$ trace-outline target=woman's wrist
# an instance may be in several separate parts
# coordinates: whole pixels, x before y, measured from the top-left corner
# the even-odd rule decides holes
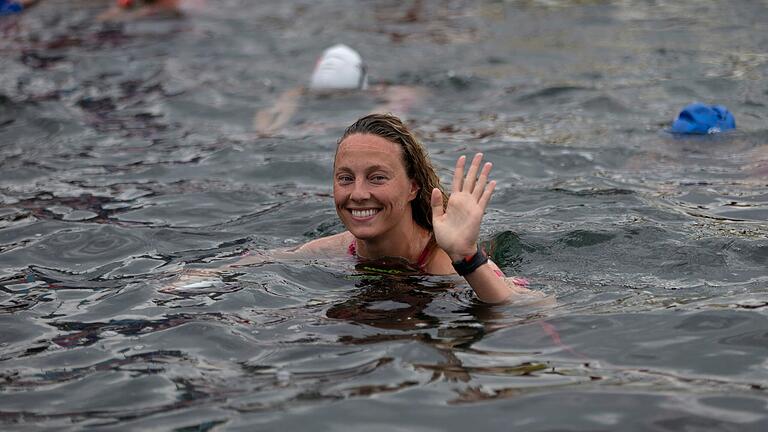
[[[452,262],[457,262],[465,259],[466,258],[470,258],[475,255],[478,249],[478,244],[476,243],[470,248],[463,251],[453,252],[446,252],[450,258]]]
[[[488,257],[478,243],[474,252],[461,257],[458,260],[451,257],[454,270],[461,276],[469,275],[480,267],[488,262]]]

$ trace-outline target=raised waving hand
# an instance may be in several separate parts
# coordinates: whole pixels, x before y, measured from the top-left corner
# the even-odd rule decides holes
[[[487,162],[481,166],[483,154],[478,152],[472,160],[465,177],[464,172],[466,161],[466,156],[460,156],[456,163],[451,189],[451,193],[446,207],[443,209],[443,199],[440,190],[436,188],[432,191],[431,202],[433,217],[433,227],[437,244],[455,261],[459,260],[464,257],[474,255],[477,250],[477,244],[480,226],[484,213],[496,185],[495,181],[488,181],[488,177],[492,167],[491,163]]]

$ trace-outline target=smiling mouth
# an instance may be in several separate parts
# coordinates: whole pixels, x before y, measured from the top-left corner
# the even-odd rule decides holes
[[[362,219],[371,217],[378,213],[381,210],[377,209],[350,209],[350,211],[353,217]]]

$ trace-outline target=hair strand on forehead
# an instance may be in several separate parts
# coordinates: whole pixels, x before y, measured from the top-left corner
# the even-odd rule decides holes
[[[369,114],[359,119],[347,128],[337,143],[337,152],[340,144],[349,136],[355,134],[370,134],[378,136],[399,146],[406,172],[409,178],[415,182],[419,188],[416,198],[411,202],[412,214],[413,218],[416,223],[429,231],[433,231],[432,220],[431,193],[434,188],[438,188],[442,193],[444,207],[447,202],[447,197],[436,172],[423,145],[399,118],[390,114]]]

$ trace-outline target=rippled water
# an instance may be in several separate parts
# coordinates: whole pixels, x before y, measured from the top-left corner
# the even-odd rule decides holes
[[[313,430],[503,430],[764,430],[768,425],[768,193],[768,5],[764,2],[435,1],[187,2],[186,17],[109,24],[93,21],[102,6],[96,2],[49,0],[21,17],[0,17],[0,421],[4,429]],[[406,114],[445,176],[458,155],[481,150],[494,162],[498,188],[481,233],[508,274],[527,276],[535,288],[556,298],[556,305],[481,306],[456,279],[367,274],[345,262],[319,260],[270,262],[224,273],[219,284],[168,290],[181,265],[210,268],[248,251],[290,246],[341,230],[330,201],[329,176],[335,142],[343,127],[381,102],[373,95],[305,97],[295,119],[275,136],[256,135],[251,121],[257,109],[270,106],[281,92],[305,81],[320,51],[337,42],[351,44],[366,58],[372,82],[410,86],[426,96]],[[679,139],[664,132],[681,107],[693,101],[726,104],[737,118],[736,132]]]

